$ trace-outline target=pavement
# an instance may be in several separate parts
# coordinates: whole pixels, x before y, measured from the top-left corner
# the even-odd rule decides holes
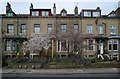
[[[56,75],[71,74],[120,74],[119,70],[120,72],[120,68],[81,68],[79,69],[2,69],[2,73],[5,74],[10,74],[8,73],[12,74],[18,73],[17,74],[23,73],[21,74],[26,73],[41,74],[45,75],[43,74],[48,75]]]

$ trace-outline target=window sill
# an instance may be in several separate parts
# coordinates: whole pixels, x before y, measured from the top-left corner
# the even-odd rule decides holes
[[[104,35],[102,32],[101,34],[97,34],[100,35]]]
[[[112,36],[118,35],[116,33],[114,34],[109,34]]]
[[[108,50],[108,52],[120,52],[117,50]]]
[[[11,51],[3,51],[6,52],[13,52]]]
[[[19,35],[26,35],[26,33],[19,33]]]
[[[41,33],[34,33],[35,35],[39,35]]]
[[[13,33],[6,33],[6,35],[16,35]]]
[[[89,35],[93,35],[93,33],[86,33]]]
[[[56,51],[59,52],[69,52],[67,51]]]

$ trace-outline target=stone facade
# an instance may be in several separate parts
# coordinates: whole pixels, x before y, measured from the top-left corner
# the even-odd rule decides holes
[[[3,36],[2,43],[3,43],[2,48],[2,53],[3,53],[8,57],[14,57],[21,52],[23,52],[24,55],[24,50],[23,42],[29,39],[32,34],[34,34],[35,28],[34,30],[34,25],[37,24],[39,24],[40,28],[40,32],[44,32],[42,33],[48,32],[48,26],[49,24],[52,25],[52,31],[58,31],[56,32],[57,34],[61,33],[61,25],[65,25],[66,27],[65,31],[67,32],[72,31],[74,32],[74,25],[77,25],[78,27],[78,31],[87,34],[89,30],[91,30],[93,35],[97,36],[94,38],[94,42],[101,42],[102,46],[100,50],[98,46],[94,46],[94,50],[90,51],[86,51],[84,55],[85,55],[86,58],[96,58],[99,56],[97,55],[102,56],[105,54],[113,59],[119,60],[120,46],[120,20],[118,15],[120,10],[119,7],[116,11],[112,12],[116,14],[115,16],[110,16],[112,15],[111,13],[107,15],[102,15],[99,7],[96,8],[98,9],[90,10],[92,9],[87,10],[83,9],[79,14],[77,5],[74,10],[75,14],[67,14],[67,10],[63,9],[60,14],[56,14],[56,5],[54,4],[53,10],[53,14],[51,14],[51,9],[34,9],[32,4],[31,3],[30,10],[30,14],[16,14],[12,11],[11,6],[10,4],[7,4],[6,9],[6,14],[4,14],[0,15],[2,18],[0,19],[2,28],[2,38]],[[58,51],[58,44],[57,39],[54,43],[53,53],[61,57],[63,56],[67,56],[69,55],[67,51]],[[25,33],[21,33],[22,25],[25,25]],[[94,17],[94,12],[100,12],[99,15]],[[37,54],[30,52],[30,57],[32,57]],[[91,12],[91,15],[87,15],[83,12],[87,11],[85,12]],[[8,28],[9,30],[11,29],[13,30],[13,33],[8,33]],[[99,33],[100,29],[99,25],[100,26],[102,26],[102,33]],[[88,29],[88,25],[92,25],[92,29]],[[113,45],[115,39],[116,41],[117,39],[116,45]],[[116,32],[113,34],[111,34],[111,31]],[[100,52],[102,48],[103,54],[100,53]],[[10,26],[14,27],[12,28],[9,29],[9,26]],[[7,43],[6,41],[8,40],[8,44],[5,43]],[[11,45],[10,47],[5,47],[8,46]],[[14,51],[11,49],[15,49]],[[115,51],[112,49],[116,49]],[[111,47],[111,48],[109,47],[110,45]],[[108,41],[111,40],[110,42]],[[113,27],[113,31],[112,29]],[[116,47],[113,47],[114,46]],[[16,48],[13,48],[14,47]],[[10,51],[7,51],[8,50]]]

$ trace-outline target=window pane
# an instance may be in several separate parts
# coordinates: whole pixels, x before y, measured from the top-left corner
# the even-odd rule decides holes
[[[109,40],[109,50],[112,50],[112,42],[113,41]]]
[[[26,33],[26,28],[25,24],[22,24],[21,27],[21,33]]]
[[[40,25],[39,24],[35,24],[34,27],[34,33],[40,33]]]
[[[61,51],[66,51],[66,41],[64,40],[65,41],[61,41]]]
[[[48,24],[48,33],[52,32],[52,24]]]
[[[42,16],[45,16],[45,11],[42,11]]]
[[[35,12],[32,12],[32,16],[35,16]]]
[[[39,14],[38,10],[37,12],[36,10],[36,16],[40,15]]]
[[[99,28],[99,34],[103,34],[103,26],[100,25]]]
[[[95,17],[100,16],[100,12],[93,12],[93,17]]]
[[[9,33],[13,33],[14,28],[13,25],[14,24],[8,24],[7,32]]]
[[[89,50],[93,50],[93,40],[89,40]]]
[[[50,15],[48,14],[50,13],[46,11],[46,16]]]
[[[13,16],[13,13],[8,13],[8,16]]]
[[[61,30],[62,34],[64,32],[66,32],[66,25],[61,25]]]
[[[78,25],[74,25],[74,29],[78,29]]]
[[[115,26],[111,26],[110,31],[111,34],[115,34],[116,32],[115,28],[117,28]]]
[[[87,11],[89,12],[84,12],[84,16],[89,17],[91,17],[91,12]]]
[[[117,44],[113,44],[113,50],[119,50],[117,48]]]
[[[6,41],[6,51],[11,51],[11,41],[9,40],[10,41]]]
[[[92,33],[92,25],[87,25],[87,33],[90,34]]]
[[[14,52],[15,48],[15,41],[13,39],[12,45],[12,49]]]
[[[78,25],[74,25],[74,33],[77,33],[78,31]]]
[[[118,50],[118,40],[113,40],[113,50]]]

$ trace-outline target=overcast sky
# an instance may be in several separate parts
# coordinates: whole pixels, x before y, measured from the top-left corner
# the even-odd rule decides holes
[[[101,1],[95,0],[28,0],[30,1],[26,0],[0,0],[0,15],[2,12],[2,14],[4,13],[5,15],[6,10],[6,6],[8,1],[11,5],[12,9],[16,14],[20,13],[21,14],[29,14],[29,8],[31,3],[33,3],[33,7],[36,9],[44,9],[42,8],[48,9],[46,8],[53,10],[53,4],[56,3],[56,11],[58,15],[63,8],[66,9],[68,14],[70,14],[74,13],[74,9],[77,4],[79,12],[79,14],[81,10],[84,9],[97,9],[95,8],[100,7],[102,11],[102,15],[110,13],[111,11],[116,9],[118,6],[118,4],[119,0],[99,0]],[[53,14],[53,11],[52,12]]]

